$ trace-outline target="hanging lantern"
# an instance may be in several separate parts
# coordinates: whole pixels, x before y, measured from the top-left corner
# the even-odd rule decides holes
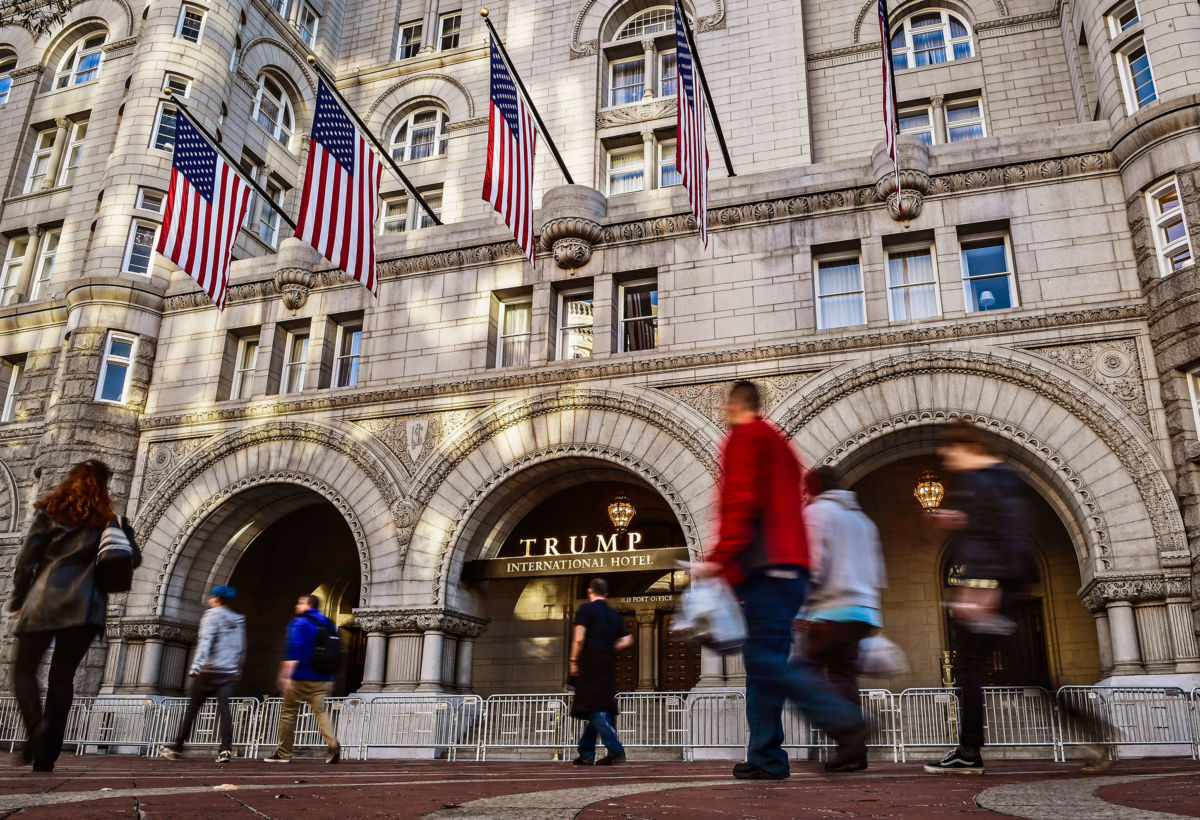
[[[608,506],[608,515],[614,527],[618,533],[624,533],[627,529],[637,511],[627,496],[618,494]]]
[[[918,501],[925,512],[932,512],[938,509],[945,495],[944,487],[931,470],[925,469],[922,474],[914,490],[914,496]]]

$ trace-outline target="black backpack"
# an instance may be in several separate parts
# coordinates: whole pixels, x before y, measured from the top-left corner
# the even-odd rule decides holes
[[[341,670],[344,660],[344,652],[339,631],[336,626],[330,627],[327,621],[306,614],[310,621],[317,625],[318,631],[311,663],[312,668],[316,673],[324,675],[335,675]]]
[[[126,592],[131,589],[134,570],[137,564],[134,547],[124,528],[124,519],[109,523],[102,532],[95,561],[95,583],[98,590],[106,594]]]

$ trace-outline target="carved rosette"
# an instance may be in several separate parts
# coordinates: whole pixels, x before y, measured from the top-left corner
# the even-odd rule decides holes
[[[355,609],[355,623],[366,632],[390,634],[399,633],[417,633],[429,631],[439,631],[455,637],[476,638],[483,634],[490,619],[449,610],[435,609]]]
[[[314,284],[314,276],[312,272],[297,268],[284,268],[276,272],[275,277],[276,286],[286,307],[290,310],[297,310],[303,307]]]
[[[543,246],[552,250],[557,266],[568,270],[581,267],[591,260],[593,246],[599,243],[603,234],[601,224],[591,220],[577,217],[563,217],[551,220],[543,225],[541,239]]]

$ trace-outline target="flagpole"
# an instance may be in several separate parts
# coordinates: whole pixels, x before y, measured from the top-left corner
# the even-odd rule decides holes
[[[326,82],[326,86],[339,102],[344,111],[353,119],[359,128],[376,148],[401,183],[418,204],[431,218],[435,225],[442,225],[442,222],[394,160],[389,152],[358,115],[354,109],[337,88],[334,79],[317,61],[315,56],[310,54],[306,60]]]
[[[176,106],[219,153],[223,156],[230,166],[240,172],[239,162],[232,157],[213,135],[208,132],[197,120],[183,103],[172,95],[171,89],[164,87],[163,92],[169,100],[170,104]],[[258,195],[269,204],[292,229],[296,230],[296,223],[286,214],[281,205],[270,196],[259,183],[243,174],[238,173]]]
[[[526,104],[531,112],[539,130],[564,176],[567,184],[575,184],[567,167],[536,108],[533,104],[529,94],[513,65],[501,38],[490,19],[487,7],[481,9],[480,13],[492,36],[508,69],[523,97]]]
[[[685,36],[691,53],[692,59],[706,99],[726,167],[728,176],[732,177],[736,176],[723,132],[702,65],[687,15],[679,0],[675,0],[679,15],[683,23]]]

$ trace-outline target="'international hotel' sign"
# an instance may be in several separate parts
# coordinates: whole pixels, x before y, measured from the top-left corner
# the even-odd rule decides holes
[[[469,581],[486,579],[644,571],[668,572],[676,569],[676,561],[686,561],[689,557],[686,547],[641,549],[641,533],[632,532],[622,535],[573,536],[561,539],[553,537],[519,539],[519,555],[468,562],[464,570],[464,578]]]

